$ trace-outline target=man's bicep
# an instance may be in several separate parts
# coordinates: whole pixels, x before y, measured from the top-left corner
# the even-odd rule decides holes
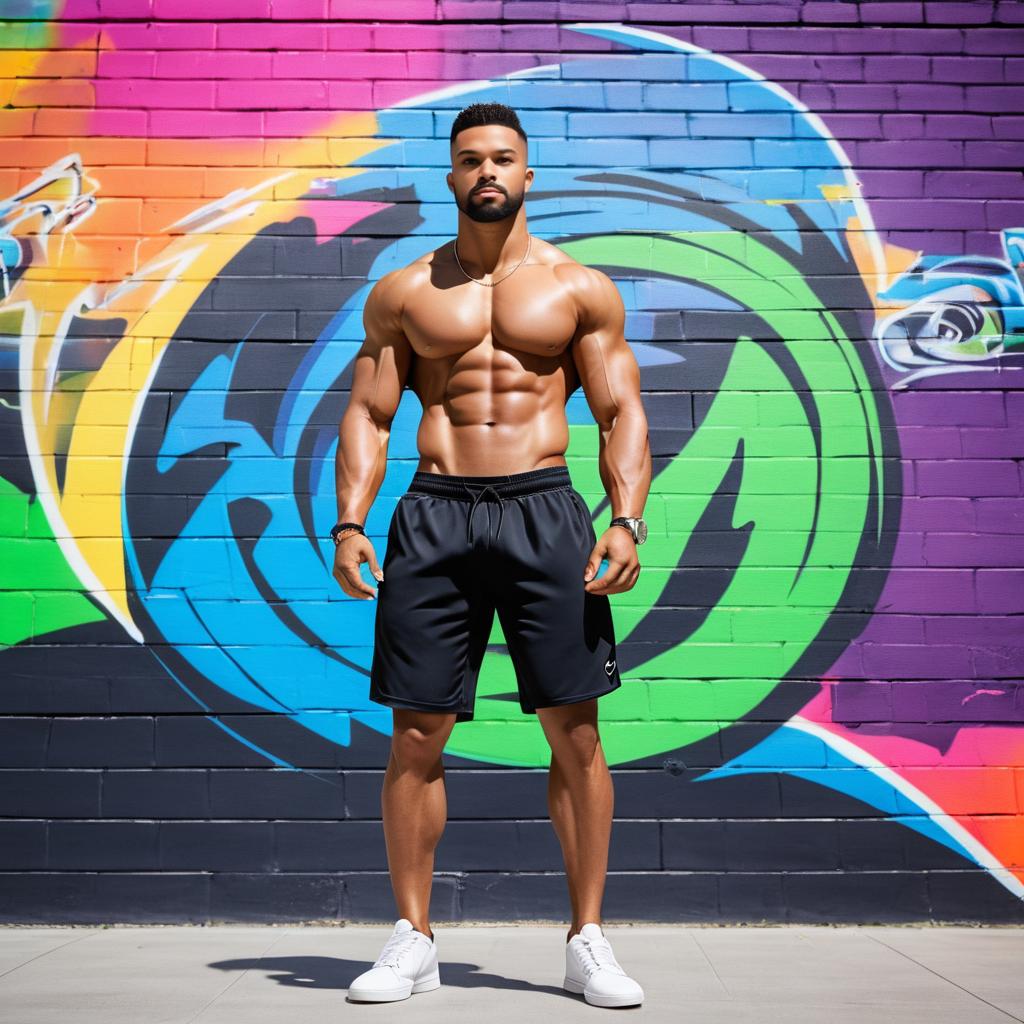
[[[396,278],[389,274],[379,280],[368,295],[363,311],[364,342],[355,358],[350,405],[361,407],[377,424],[386,425],[390,423],[396,413],[408,375],[412,357],[412,348],[401,326],[401,307],[396,288]]]
[[[579,325],[572,344],[573,357],[588,404],[599,426],[609,427],[623,408],[639,398],[640,386],[639,367],[624,334],[625,312],[621,297],[613,282],[604,273],[591,273],[579,294],[582,305]]]

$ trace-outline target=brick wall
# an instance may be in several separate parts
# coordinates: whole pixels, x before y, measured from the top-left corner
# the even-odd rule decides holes
[[[0,453],[0,920],[20,921],[394,920],[379,807],[391,712],[367,699],[374,605],[347,599],[330,575],[334,453],[367,291],[378,277],[449,239],[457,220],[444,180],[452,116],[471,101],[506,101],[521,114],[537,179],[526,204],[531,231],[614,278],[628,309],[626,333],[639,364],[655,468],[638,586],[612,598],[623,687],[601,701],[601,731],[617,794],[604,912],[607,921],[1022,921],[1024,769],[1024,524],[1021,517],[1024,351],[1023,8],[1015,3],[595,3],[288,0],[11,0],[0,5],[2,255]],[[445,752],[449,821],[435,859],[434,920],[563,918],[569,911],[561,855],[545,809],[547,748],[535,718],[520,714],[497,619],[477,690],[476,720],[458,725]],[[392,430],[387,476],[367,527],[382,560],[390,517],[415,468],[419,401],[406,391]],[[570,398],[568,467],[601,533],[610,515],[597,469],[597,428],[581,390]]]

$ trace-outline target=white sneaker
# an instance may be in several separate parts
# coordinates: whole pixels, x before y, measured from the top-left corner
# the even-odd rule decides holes
[[[372,967],[353,980],[348,989],[348,999],[359,1001],[392,1001],[408,998],[411,994],[433,990],[440,987],[436,942],[415,929],[409,919],[401,918],[397,922],[380,955]]]
[[[621,1007],[641,1004],[644,996],[641,986],[628,976],[616,960],[610,944],[597,923],[588,923],[566,943],[566,969],[563,988],[577,994],[582,993],[588,1004],[604,1007]]]

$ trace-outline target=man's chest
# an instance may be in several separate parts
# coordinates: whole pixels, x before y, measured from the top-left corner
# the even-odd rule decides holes
[[[570,294],[546,267],[519,268],[515,276],[523,275],[518,281],[504,280],[492,288],[469,281],[445,288],[425,284],[409,295],[403,305],[402,326],[417,355],[427,358],[442,358],[460,355],[482,345],[516,350],[545,357],[557,355],[569,344],[577,326],[576,313]]]

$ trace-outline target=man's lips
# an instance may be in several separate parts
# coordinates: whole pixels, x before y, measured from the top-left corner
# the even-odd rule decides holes
[[[504,194],[498,189],[488,187],[481,189],[475,190],[474,194],[487,194],[489,193],[499,195]]]

